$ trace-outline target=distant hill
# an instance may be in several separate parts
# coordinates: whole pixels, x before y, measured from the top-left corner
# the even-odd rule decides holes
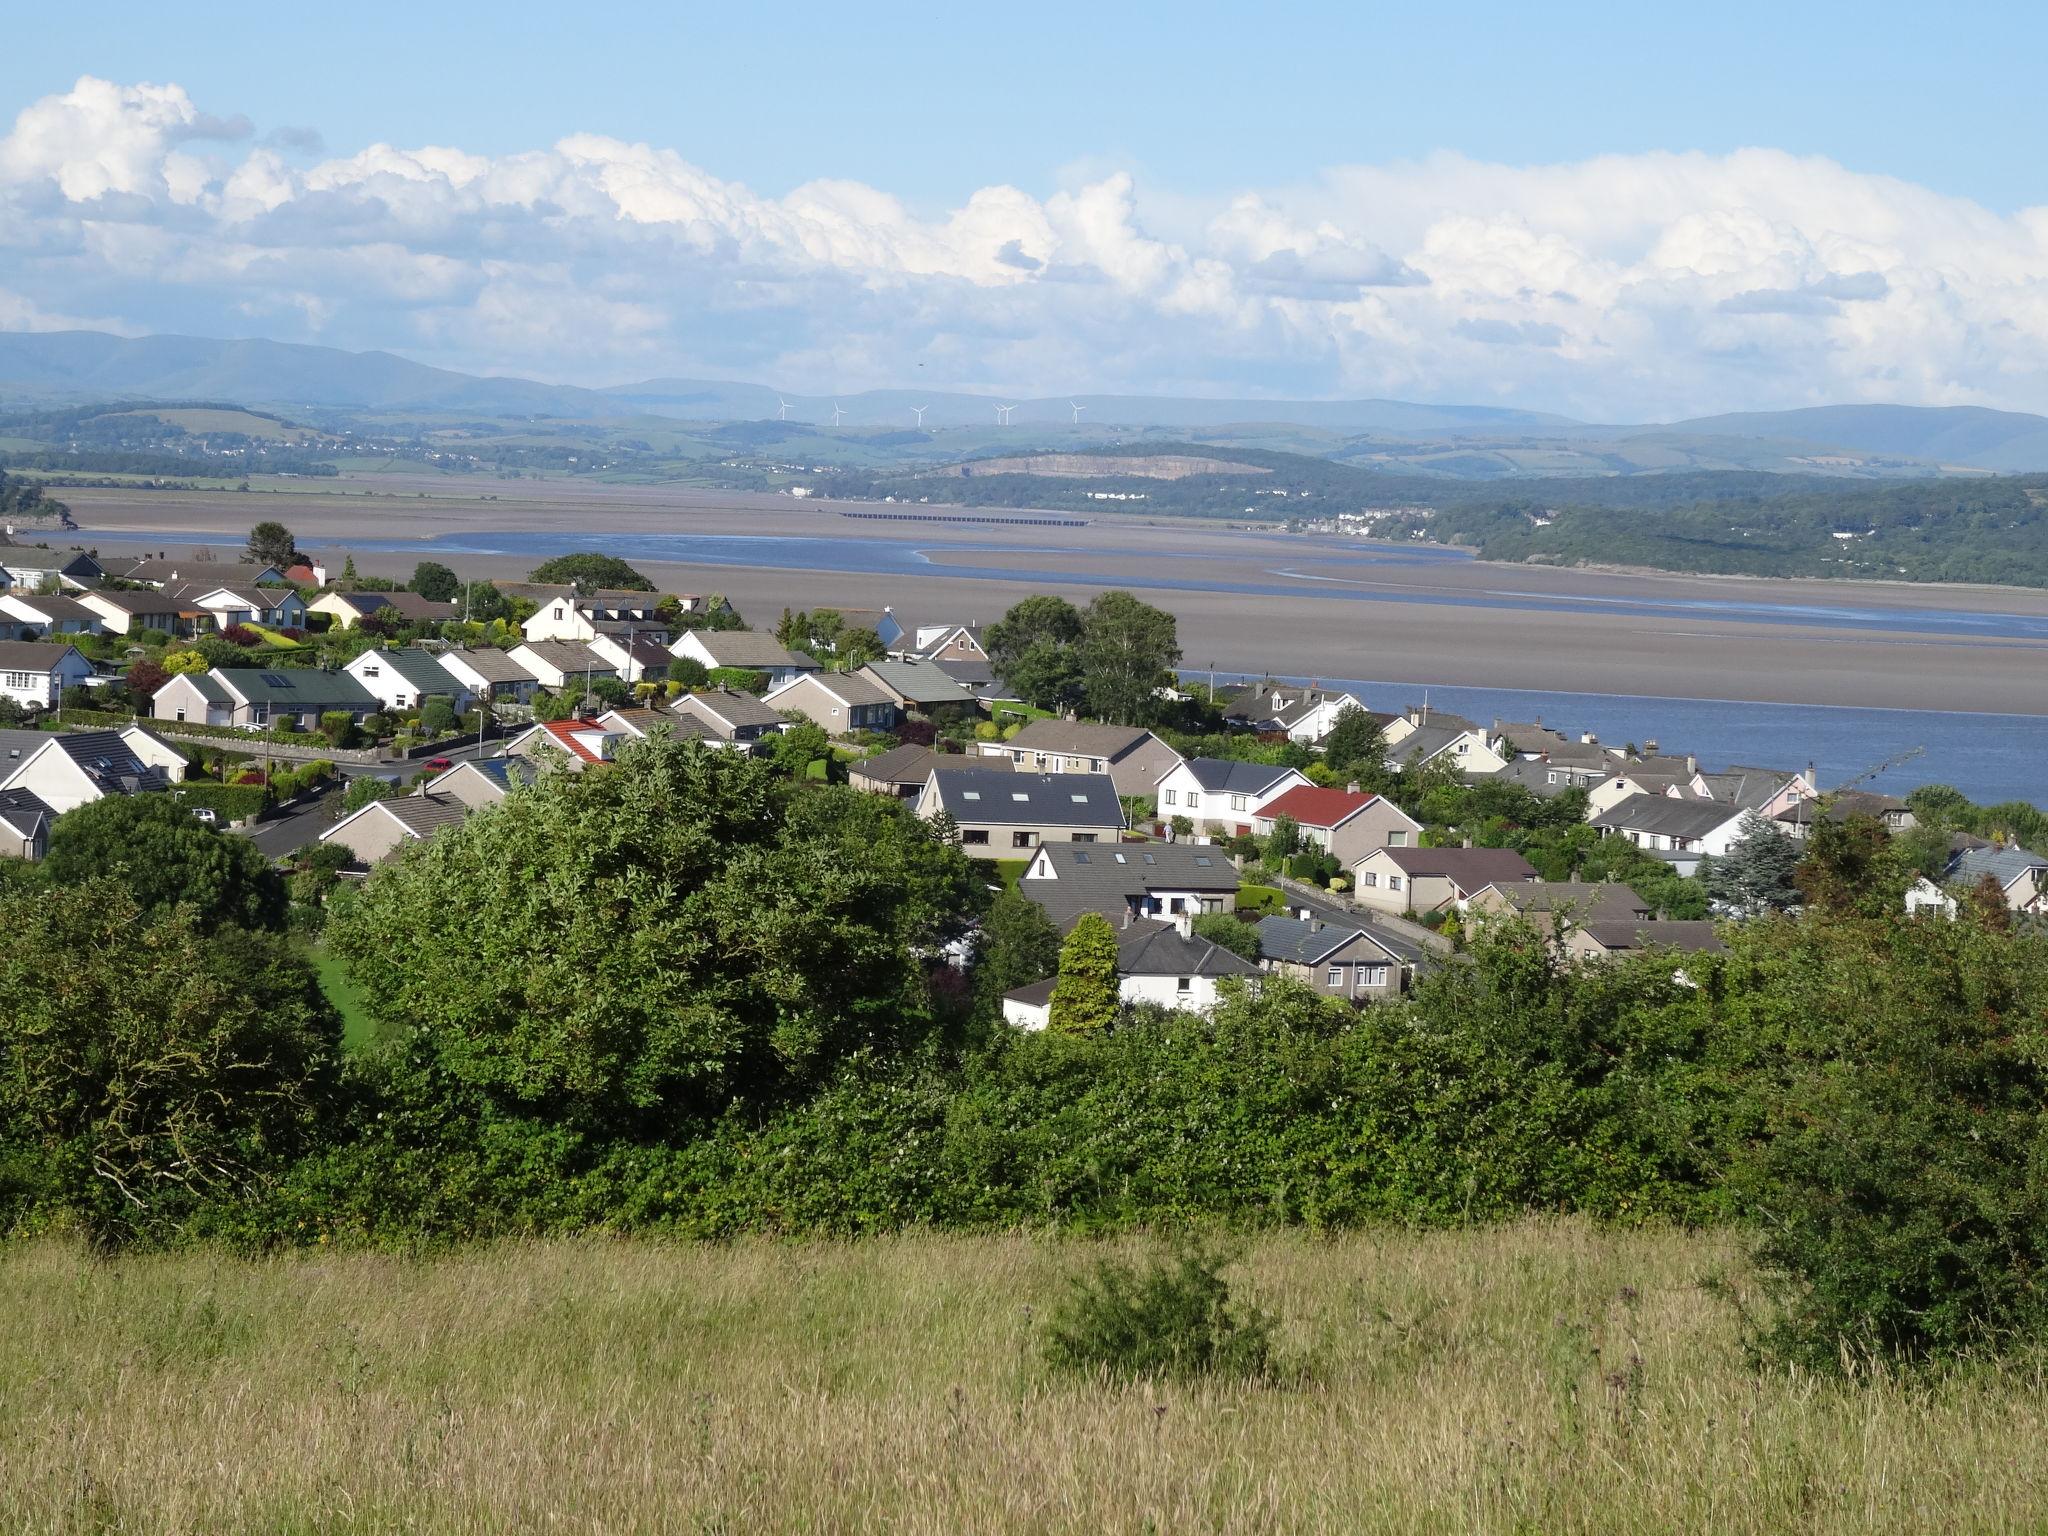
[[[1388,400],[1308,401],[1097,395],[1018,400],[959,391],[890,389],[826,397],[740,382],[665,377],[601,389],[456,373],[383,352],[357,353],[299,343],[71,332],[0,333],[0,402],[81,404],[113,400],[229,401],[275,409],[614,422],[643,420],[783,426],[816,458],[819,440],[845,442],[858,458],[927,456],[932,431],[994,433],[1002,405],[1004,447],[1113,443],[1127,433],[1173,432],[1195,442],[1239,443],[1322,456],[1387,472],[1458,480],[1731,471],[1907,477],[1945,472],[2048,470],[2048,417],[1984,409],[1851,405],[1713,416],[1666,424],[1586,424],[1555,415],[1497,407],[1423,404]]]

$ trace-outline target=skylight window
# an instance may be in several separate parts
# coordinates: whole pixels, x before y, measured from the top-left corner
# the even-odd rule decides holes
[[[979,801],[981,796],[979,791],[972,790],[962,791],[962,798],[966,800],[975,801]]]
[[[1213,861],[1209,856],[1197,855],[1194,859],[1194,863],[1199,867],[1207,868],[1212,866]]]
[[[1070,796],[1071,802],[1079,804],[1087,804],[1089,798],[1086,794],[1075,793]]]
[[[1028,802],[1029,796],[1027,792],[1013,792],[1011,797],[1014,802]]]

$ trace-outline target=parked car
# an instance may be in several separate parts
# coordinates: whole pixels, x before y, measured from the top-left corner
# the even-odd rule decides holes
[[[209,826],[218,826],[218,816],[211,807],[192,807],[191,814],[197,821]]]
[[[453,761],[445,757],[434,757],[425,761],[422,766],[423,771],[437,773],[446,771],[454,766]]]

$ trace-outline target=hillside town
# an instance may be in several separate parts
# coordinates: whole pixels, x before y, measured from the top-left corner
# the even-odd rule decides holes
[[[893,798],[985,868],[991,884],[1033,903],[1064,939],[1086,920],[1108,931],[1122,1001],[1207,1012],[1228,980],[1283,974],[1359,1004],[1400,995],[1486,923],[1510,917],[1543,924],[1570,957],[1589,961],[1643,949],[1719,950],[1719,923],[1801,905],[1796,872],[1808,844],[1852,826],[1913,847],[1907,911],[1946,916],[1988,898],[2025,920],[2048,906],[2048,860],[2009,834],[1925,824],[1916,803],[1851,784],[1823,787],[1799,764],[1712,766],[1658,741],[1620,745],[1539,720],[1477,719],[1277,678],[1213,694],[1180,673],[1171,617],[1111,593],[1156,630],[1136,646],[1140,682],[1111,714],[1081,678],[1045,679],[1051,644],[1030,627],[1082,622],[1060,599],[1031,599],[995,625],[892,609],[791,612],[757,629],[716,594],[660,593],[609,556],[569,556],[525,583],[481,583],[424,563],[408,588],[327,571],[271,527],[240,562],[104,556],[81,548],[0,547],[0,838],[9,857],[36,861],[63,815],[108,796],[168,796],[288,865],[358,879],[553,774],[597,772],[654,736],[774,761],[794,777]],[[1058,977],[1049,971],[1004,995],[1002,1016],[1027,1029],[1048,1024]]]

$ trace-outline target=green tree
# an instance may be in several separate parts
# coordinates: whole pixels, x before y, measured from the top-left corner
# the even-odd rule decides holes
[[[1260,952],[1257,930],[1233,914],[1217,912],[1201,914],[1193,920],[1192,929],[1195,934],[1249,961],[1257,962]]]
[[[1181,658],[1174,616],[1144,603],[1127,592],[1114,590],[1100,593],[1082,614],[1083,632],[1078,652],[1089,711],[1103,720],[1130,725],[1146,724],[1158,717],[1158,692],[1175,684],[1173,669]]]
[[[64,813],[52,824],[43,871],[51,885],[76,885],[95,879],[120,887],[143,916],[155,918],[175,907],[189,907],[193,923],[201,933],[229,927],[277,930],[284,926],[286,907],[282,877],[249,839],[202,824],[169,794],[111,795]]]
[[[582,590],[617,590],[651,592],[655,590],[653,583],[623,560],[597,552],[578,552],[555,557],[534,568],[529,579],[536,583],[547,585],[570,585]]]
[[[677,656],[668,665],[668,679],[687,689],[697,689],[706,686],[710,680],[710,672],[702,662],[691,656]]]
[[[1097,912],[1083,913],[1070,930],[1060,949],[1057,980],[1050,1003],[1049,1029],[1068,1034],[1092,1034],[1108,1029],[1117,1017],[1120,999],[1118,937],[1106,918]]]
[[[769,740],[769,749],[773,761],[782,772],[793,778],[803,778],[807,773],[812,762],[830,757],[830,741],[825,729],[813,722],[803,720],[791,722]]]
[[[282,572],[300,558],[293,534],[283,523],[267,519],[254,525],[248,535],[245,552],[246,559],[256,564],[274,566]]]
[[[337,584],[340,590],[352,590],[360,578],[352,554],[349,554],[346,559]]]
[[[1814,820],[1794,877],[1809,909],[1819,917],[1855,916],[1875,919],[1901,911],[1904,893],[1914,877],[1909,865],[1891,849],[1889,833],[1874,817],[1860,816],[1838,821],[1822,815]]]
[[[839,632],[833,654],[836,665],[843,670],[851,670],[885,657],[887,653],[877,633],[872,629],[861,627],[846,627]]]
[[[557,775],[442,833],[399,863],[380,869],[329,923],[327,940],[379,1021],[412,1031],[411,1045],[467,1090],[507,1109],[577,1124],[605,1137],[676,1134],[680,1118],[719,1114],[737,1095],[755,1102],[815,1087],[854,1052],[910,1047],[933,1027],[927,957],[962,934],[985,900],[966,860],[896,802],[841,789],[794,791],[764,762],[661,737],[624,745],[609,772]]]
[[[1059,965],[1061,942],[1059,931],[1036,901],[1006,889],[994,897],[976,935],[973,954],[975,994],[991,1016],[996,1012],[1003,994],[1055,974]]]
[[[1752,809],[1741,817],[1738,834],[1724,854],[1704,863],[1701,877],[1710,901],[1742,917],[1797,907],[1801,899],[1793,877],[1800,860],[1800,849],[1792,839]]]
[[[248,1193],[270,1180],[312,1138],[339,1042],[339,1023],[307,965],[281,941],[242,931],[207,934],[190,908],[150,917],[120,880],[0,895],[0,1166],[0,1227],[31,1209],[67,1214],[102,1248],[169,1238],[209,1198]],[[61,957],[61,985],[53,985],[52,957]]]
[[[458,717],[453,701],[446,696],[437,694],[428,697],[422,707],[420,717],[420,728],[422,733],[431,737],[452,734],[458,726]]]
[[[1079,649],[1083,634],[1082,614],[1062,598],[1037,595],[1020,601],[983,634],[993,672],[1022,699],[1040,709],[1063,710],[1075,705],[1081,697],[1081,664]]]
[[[1382,727],[1370,713],[1354,705],[1347,705],[1338,713],[1324,746],[1324,759],[1332,769],[1353,775],[1364,785],[1368,779],[1376,784],[1387,779],[1387,750]]]
[[[422,561],[417,563],[409,584],[413,592],[432,601],[441,602],[453,601],[462,591],[462,580],[450,567],[435,561]]]

